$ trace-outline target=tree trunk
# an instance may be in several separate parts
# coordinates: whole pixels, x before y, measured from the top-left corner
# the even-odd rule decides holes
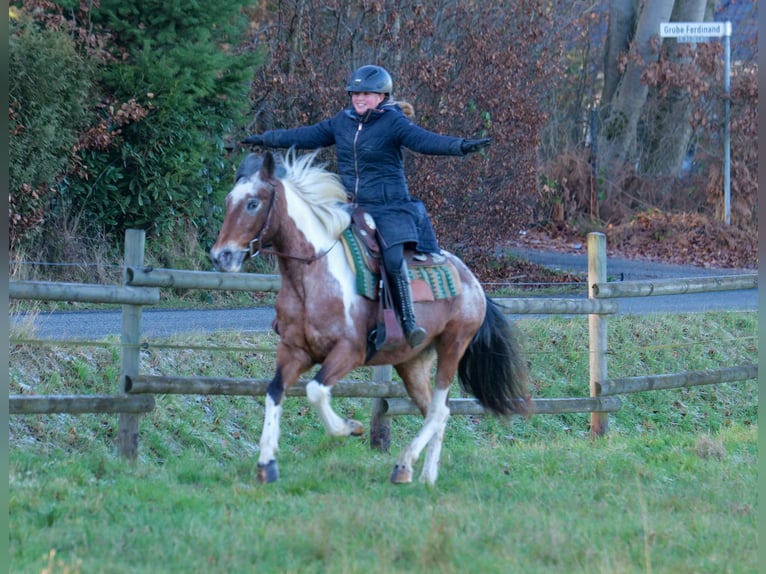
[[[687,90],[672,87],[666,95],[661,95],[657,89],[650,90],[647,108],[652,111],[647,121],[642,141],[641,164],[645,173],[652,176],[676,176],[680,173],[692,134],[692,128],[689,121],[692,103]],[[677,0],[675,9],[671,21],[686,22],[704,21],[707,5],[712,4],[713,0]],[[668,47],[668,61],[680,67],[692,59],[679,54],[679,45],[675,39],[667,39],[664,41]]]
[[[646,0],[640,10],[626,68],[612,99],[601,104],[607,106],[604,123],[599,135],[599,167],[610,172],[625,165],[637,163],[636,143],[639,119],[647,99],[648,87],[641,78],[645,63],[656,60],[659,52],[651,42],[652,38],[658,36],[660,23],[669,21],[674,3],[667,0]]]
[[[619,66],[619,57],[628,51],[635,27],[635,14],[634,0],[611,0],[610,5],[606,44],[604,55],[604,81],[601,102],[610,102],[614,96],[621,77]]]

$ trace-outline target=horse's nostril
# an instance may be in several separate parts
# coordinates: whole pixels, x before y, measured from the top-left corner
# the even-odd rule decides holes
[[[224,250],[217,252],[215,250],[211,250],[210,255],[211,260],[214,266],[219,269],[226,264],[227,260],[230,259],[230,253],[228,250]]]
[[[218,268],[223,268],[230,265],[233,256],[232,251],[228,249],[224,249],[217,253],[211,251],[211,259],[214,265]]]

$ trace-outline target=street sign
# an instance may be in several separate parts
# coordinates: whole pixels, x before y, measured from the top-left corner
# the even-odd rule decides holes
[[[724,90],[726,96],[724,100],[724,216],[726,225],[730,224],[731,199],[730,180],[730,65],[731,54],[730,39],[732,33],[732,26],[730,21],[723,22],[668,22],[660,23],[660,37],[665,38],[676,38],[678,43],[686,43],[703,42],[713,38],[723,38],[724,50]]]
[[[731,22],[670,22],[660,23],[660,36],[664,38],[678,38],[687,41],[704,41],[705,38],[719,38],[727,36],[731,36]]]

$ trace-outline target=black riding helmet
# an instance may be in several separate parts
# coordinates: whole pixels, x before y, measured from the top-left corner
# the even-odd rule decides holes
[[[375,65],[366,65],[357,69],[350,78],[346,89],[348,93],[359,92],[381,93],[390,96],[392,89],[392,79],[389,73],[382,67]]]

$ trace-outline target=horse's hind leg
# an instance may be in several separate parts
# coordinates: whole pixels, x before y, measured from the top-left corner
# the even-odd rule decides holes
[[[419,408],[424,417],[426,416],[432,396],[431,371],[437,354],[431,349],[426,349],[417,356],[404,363],[396,365],[396,371],[401,377],[408,394],[413,403]]]
[[[413,465],[424,448],[429,445],[424,468],[420,480],[433,486],[438,473],[438,466],[443,438],[450,412],[446,402],[450,388],[442,389],[437,388],[434,392],[423,426],[412,441],[401,454],[390,477],[393,483],[408,483],[412,481]]]
[[[440,458],[446,427],[447,420],[449,416],[449,407],[444,407],[447,409],[446,416],[444,416],[444,421],[440,428],[436,430],[427,445],[424,464],[420,478],[420,481],[432,486],[436,481],[438,474]]]

